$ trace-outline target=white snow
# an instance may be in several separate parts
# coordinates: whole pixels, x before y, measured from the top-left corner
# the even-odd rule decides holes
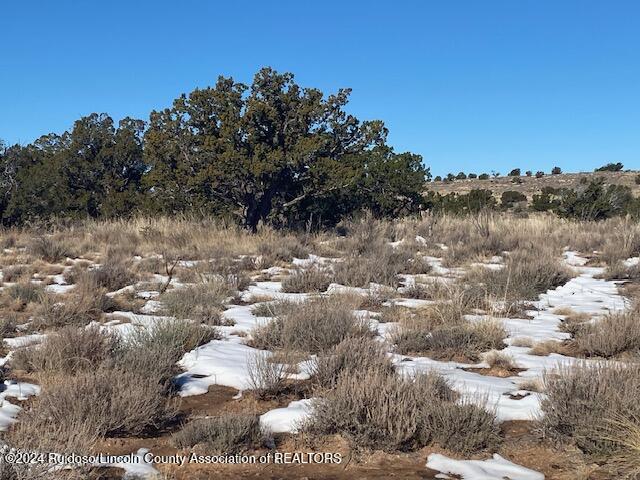
[[[457,460],[449,458],[443,455],[434,453],[429,455],[426,466],[443,473],[437,475],[438,478],[449,479],[454,478],[449,475],[456,475],[465,480],[544,480],[545,476],[541,473],[516,464],[509,461],[498,454],[494,454],[493,458],[485,460]]]
[[[58,294],[63,294],[68,292],[75,288],[75,285],[61,284],[54,283],[46,286],[45,289],[46,292]]]
[[[240,343],[241,339],[231,337],[226,340],[214,340],[185,354],[177,364],[186,370],[175,378],[175,382],[180,388],[180,396],[198,395],[207,393],[209,386],[216,384],[244,390],[250,387],[250,379],[247,365],[257,354],[271,355],[273,353],[256,349]]]
[[[14,349],[40,343],[46,338],[47,334],[31,334],[22,336],[10,338],[4,338],[4,343],[6,343],[10,348]]]
[[[290,402],[287,407],[274,409],[260,416],[260,422],[261,426],[274,433],[296,433],[301,424],[309,415],[311,411],[313,403],[315,399],[304,399]]]
[[[159,473],[153,466],[151,463],[145,462],[145,456],[149,451],[149,449],[141,448],[133,455],[135,458],[128,462],[106,463],[99,464],[98,466],[122,468],[125,472],[123,478],[126,479],[155,478]]]
[[[0,393],[0,431],[4,431],[8,429],[10,425],[16,421],[16,417],[21,410],[20,407],[8,401],[7,398],[14,398],[20,401],[25,401],[28,397],[40,394],[40,386],[22,382],[18,382],[6,380],[2,385]]]
[[[583,312],[595,316],[601,316],[613,311],[619,311],[627,308],[627,301],[618,293],[617,282],[593,278],[603,269],[579,266],[580,275],[570,280],[565,284],[540,296],[540,300],[534,303],[540,310],[526,312],[534,317],[530,319],[508,318],[497,318],[505,327],[509,334],[505,341],[507,347],[501,351],[512,357],[517,367],[526,369],[516,376],[501,378],[464,370],[466,368],[485,368],[489,366],[484,363],[473,365],[454,362],[443,362],[424,357],[405,357],[398,355],[392,355],[397,370],[404,374],[412,374],[423,371],[436,370],[451,382],[452,387],[462,395],[461,399],[471,401],[486,403],[489,408],[494,408],[498,421],[517,420],[532,420],[540,415],[540,395],[520,390],[519,384],[524,378],[533,379],[540,378],[546,370],[550,370],[578,361],[574,358],[556,354],[545,356],[529,355],[529,348],[510,345],[514,340],[526,338],[534,342],[551,340],[562,341],[570,336],[559,329],[563,316],[551,312],[558,307],[568,307],[577,312]],[[466,315],[467,320],[475,321],[488,317],[476,315]],[[581,265],[581,258],[575,255],[570,257],[575,264]]]

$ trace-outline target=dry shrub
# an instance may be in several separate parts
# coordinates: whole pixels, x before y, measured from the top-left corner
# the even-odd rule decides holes
[[[584,356],[593,356],[609,358],[625,353],[637,356],[640,352],[640,309],[637,307],[631,311],[606,315],[593,323],[586,323],[580,328],[575,331],[573,346]]]
[[[23,305],[39,301],[44,289],[42,285],[27,281],[15,284],[5,288],[2,292],[2,295],[8,300],[16,301]]]
[[[342,261],[335,264],[334,271],[334,281],[343,285],[358,287],[369,287],[371,283],[375,283],[395,287],[399,284],[398,275],[405,271],[408,259],[405,253],[385,244],[376,247],[371,245],[368,250],[361,255],[352,255],[348,256]]]
[[[629,266],[625,265],[622,261],[617,261],[612,264],[608,265],[607,266],[604,273],[604,278],[608,280],[618,280],[622,279],[627,280],[640,280],[640,264],[633,265]]]
[[[120,367],[143,373],[148,377],[156,378],[158,382],[168,387],[171,379],[177,368],[175,364],[185,353],[213,340],[221,338],[219,332],[214,328],[189,321],[176,319],[158,321],[149,327],[137,329],[127,335],[122,341],[123,346],[116,359],[117,363]]]
[[[350,255],[357,256],[368,253],[381,247],[386,245],[389,237],[390,225],[382,220],[376,219],[367,211],[362,217],[354,219],[345,220],[340,223],[337,228],[338,234],[343,235],[337,242],[339,248]]]
[[[488,364],[490,368],[493,368],[507,371],[511,371],[516,370],[517,366],[513,357],[503,352],[495,350],[492,350],[483,355],[483,360]]]
[[[325,435],[340,434],[347,438],[354,448],[382,449],[386,451],[410,451],[435,443],[440,444],[455,451],[465,453],[495,446],[499,437],[494,415],[475,405],[458,405],[453,403],[454,395],[445,380],[437,374],[423,374],[410,378],[404,378],[373,367],[353,373],[340,375],[335,388],[327,393],[326,397],[318,401],[303,429],[313,435]]]
[[[474,269],[468,273],[463,281],[481,286],[489,296],[495,299],[511,301],[536,300],[538,295],[567,282],[572,276],[571,271],[558,259],[554,256],[552,251],[545,251],[538,248],[516,250],[508,256],[504,268],[499,270],[493,270],[480,267]]]
[[[524,347],[531,348],[533,345],[533,341],[531,338],[527,337],[518,337],[511,340],[510,345],[516,347]]]
[[[8,315],[3,313],[3,315],[0,319],[0,337],[4,338],[13,337],[16,331],[16,325],[17,325],[16,321],[15,314],[10,314]]]
[[[54,376],[47,378],[42,392],[21,419],[20,426],[11,437],[13,441],[24,448],[29,446],[35,439],[43,437],[51,441],[52,446],[59,444],[64,445],[68,438],[72,437],[79,432],[90,432],[97,437],[125,435],[137,435],[149,430],[159,428],[175,417],[176,411],[172,401],[166,398],[164,387],[158,383],[157,379],[131,369],[125,369],[103,366],[95,370],[82,372],[72,376]]]
[[[130,258],[138,252],[142,239],[138,231],[132,230],[128,228],[124,228],[122,223],[103,222],[94,226],[90,232],[91,241],[94,246],[103,246],[112,255],[117,255]]]
[[[406,323],[410,321],[411,318],[413,318],[415,312],[410,308],[394,304],[387,307],[383,307],[380,316],[375,318],[381,323],[398,322]]]
[[[329,274],[319,268],[310,268],[297,270],[282,281],[282,291],[290,293],[319,292],[324,292],[328,287],[331,282]]]
[[[546,436],[555,441],[574,444],[586,453],[606,457],[616,454],[621,449],[619,444],[602,436],[602,432],[609,430],[608,420],[622,416],[627,419],[637,419],[640,414],[640,404],[637,400],[640,389],[640,364],[634,363],[593,362],[576,364],[570,367],[563,367],[556,371],[546,373],[544,377],[545,396],[541,400],[541,409],[544,416],[539,420],[542,430]]]
[[[409,298],[425,300],[429,300],[433,298],[430,289],[424,284],[417,283],[413,283],[402,290],[402,296]]]
[[[431,272],[433,268],[431,264],[424,258],[420,255],[415,255],[408,253],[409,258],[405,262],[404,267],[402,273],[417,275],[422,275],[427,274]]]
[[[349,300],[338,296],[314,298],[296,305],[296,308],[288,309],[267,323],[254,329],[252,333],[251,346],[266,350],[283,349],[311,353],[324,351],[336,345],[349,336],[371,336],[372,332],[368,323],[357,319],[353,313],[353,307]]]
[[[81,424],[58,426],[50,425],[51,437],[43,436],[42,432],[33,430],[38,425],[18,423],[12,427],[12,431],[3,439],[9,448],[16,448],[21,450],[47,454],[53,452],[60,454],[69,454],[82,455],[91,454],[97,440],[96,434],[90,431],[90,426]],[[60,465],[51,464],[47,462],[41,463],[11,463],[3,461],[0,464],[0,478],[4,480],[82,480],[99,478],[92,474],[94,467],[90,466],[76,466],[72,469],[59,469]]]
[[[31,240],[27,246],[27,252],[36,257],[49,262],[57,262],[63,260],[68,257],[73,256],[73,250],[69,244],[65,239],[52,236],[40,236]]]
[[[267,268],[281,262],[289,262],[294,258],[306,258],[309,252],[306,246],[295,236],[287,234],[279,233],[266,236],[259,244],[257,250],[260,256],[259,263],[259,268]]]
[[[181,288],[177,288],[164,293],[160,298],[164,305],[165,310],[167,314],[180,319],[190,319],[200,321],[212,325],[221,325],[223,320],[221,313],[224,307],[224,302],[228,300],[234,293],[232,288],[226,280],[219,277],[215,277],[202,283]]]
[[[118,290],[126,286],[133,284],[138,280],[138,276],[133,272],[122,258],[116,257],[107,257],[99,267],[87,270],[76,279],[77,283],[84,283],[111,291]]]
[[[602,440],[609,442],[614,446],[615,450],[607,459],[607,466],[613,478],[635,479],[640,478],[640,416],[636,413],[629,415],[622,412],[607,419],[606,426],[597,433]]]
[[[2,269],[2,282],[28,282],[31,278],[35,270],[29,265],[20,264],[18,265],[12,265]]]
[[[521,381],[517,384],[519,389],[533,392],[537,392],[539,393],[543,391],[543,386],[541,381],[536,378],[526,379]]]
[[[207,451],[216,454],[237,454],[265,446],[269,440],[269,435],[261,429],[258,415],[227,414],[225,415],[192,421],[183,427],[180,431],[173,435],[172,440],[173,445],[181,449],[193,447],[199,445],[206,447]]]
[[[626,259],[640,254],[640,226],[637,221],[627,218],[622,219],[614,219],[609,222],[607,236],[600,257],[608,266],[612,266]]]
[[[451,359],[464,357],[473,361],[477,360],[482,352],[493,349],[500,349],[504,347],[503,341],[507,334],[500,322],[493,320],[483,320],[474,322],[464,321],[453,324],[444,324],[431,327],[427,324],[414,323],[410,326],[401,327],[393,336],[392,340],[398,352],[407,355],[423,354],[441,359]]]
[[[67,325],[83,326],[100,319],[103,312],[112,309],[115,305],[113,301],[108,297],[104,295],[104,291],[98,290],[92,290],[87,286],[83,286],[77,289],[62,303],[57,296],[53,294],[42,295],[36,312],[33,319],[33,325],[37,328],[63,327]]]
[[[253,391],[259,399],[274,398],[283,391],[285,385],[287,365],[276,361],[266,352],[258,352],[248,360],[247,367],[249,382],[249,389]]]
[[[547,356],[553,353],[563,353],[564,349],[564,346],[562,342],[555,340],[547,340],[543,341],[536,342],[528,353],[532,355],[543,356]]]
[[[283,314],[287,311],[295,307],[299,302],[293,302],[286,300],[276,300],[274,301],[266,301],[257,303],[252,307],[251,312],[254,315],[258,317],[272,317]]]
[[[34,371],[49,374],[61,373],[72,374],[80,371],[97,368],[100,364],[114,356],[120,345],[120,338],[115,334],[104,331],[98,325],[85,328],[67,326],[57,332],[48,336],[41,345],[24,347],[14,352],[11,362],[13,367],[28,371]]]
[[[495,448],[500,442],[500,429],[496,422],[495,413],[481,406],[486,404],[486,399],[482,399],[477,404],[467,400],[456,403],[448,402],[436,403],[431,414],[432,429],[430,433],[433,442],[448,450],[468,455],[478,451]]]
[[[18,244],[20,236],[19,231],[15,230],[7,230],[3,228],[0,232],[0,249],[4,250],[5,249],[15,248]]]
[[[371,338],[363,337],[354,337],[345,339],[322,355],[318,355],[313,361],[312,372],[314,385],[321,389],[333,389],[337,384],[340,375],[353,375],[362,370],[373,369],[390,374],[394,372],[393,365],[384,348],[384,344]]]

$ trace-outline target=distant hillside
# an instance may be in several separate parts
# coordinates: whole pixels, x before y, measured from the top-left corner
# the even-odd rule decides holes
[[[544,187],[565,188],[575,188],[585,177],[588,181],[603,178],[607,184],[625,185],[631,187],[634,197],[640,197],[640,186],[635,181],[640,171],[625,171],[623,172],[601,172],[579,173],[566,173],[554,175],[548,174],[540,178],[534,176],[528,177],[524,175],[516,177],[503,176],[484,180],[474,179],[457,180],[450,182],[434,181],[427,184],[427,189],[445,195],[453,192],[465,194],[474,189],[490,189],[496,197],[500,197],[504,191],[517,191],[526,195],[529,200]]]

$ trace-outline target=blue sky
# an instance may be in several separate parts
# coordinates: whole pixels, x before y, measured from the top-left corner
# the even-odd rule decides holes
[[[504,0],[399,1],[235,2],[193,1],[25,1],[0,2],[0,137],[11,143],[27,143],[48,132],[60,132],[70,127],[76,118],[94,112],[107,112],[117,119],[127,115],[147,119],[150,110],[167,106],[181,93],[212,84],[220,73],[248,83],[261,65],[295,73],[298,83],[331,92],[342,86],[354,88],[349,110],[364,119],[383,119],[390,130],[389,142],[398,150],[420,153],[435,174],[463,171],[507,171],[515,167],[547,171],[556,164],[566,171],[590,170],[607,162],[623,162],[627,168],[640,168],[640,1]]]

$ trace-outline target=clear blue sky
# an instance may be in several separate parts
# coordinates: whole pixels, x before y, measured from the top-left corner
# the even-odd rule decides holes
[[[43,133],[64,131],[76,118],[94,112],[107,112],[117,119],[127,115],[147,119],[150,109],[167,107],[178,94],[212,84],[220,73],[248,83],[261,65],[295,73],[298,83],[331,92],[340,87],[353,87],[351,111],[363,119],[383,119],[390,130],[390,143],[399,151],[409,150],[421,154],[434,173],[498,170],[503,173],[516,166],[533,171],[559,165],[566,171],[590,170],[606,162],[623,162],[627,168],[640,168],[640,1],[519,0],[414,1],[236,1],[40,1],[25,0],[0,2],[0,137],[11,143],[29,143]]]

